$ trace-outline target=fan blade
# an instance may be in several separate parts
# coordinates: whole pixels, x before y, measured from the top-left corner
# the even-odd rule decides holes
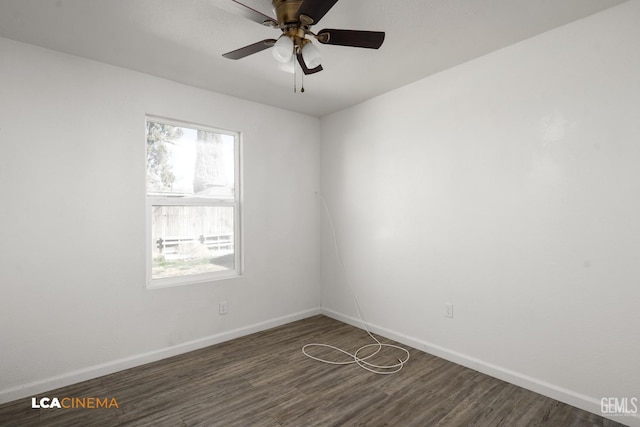
[[[304,15],[311,18],[311,22],[307,25],[311,25],[315,24],[322,19],[322,18],[335,4],[339,0],[303,0],[303,3],[299,7],[297,13],[298,17]]]
[[[324,44],[347,46],[364,48],[377,49],[383,44],[385,37],[385,32],[369,31],[346,30],[330,29],[323,29],[318,33],[317,38],[318,41]]]
[[[221,0],[217,2],[221,8],[263,25],[274,27],[278,27],[278,23],[275,19],[260,12],[235,0]]]
[[[318,66],[312,69],[309,69],[304,61],[302,54],[298,53],[296,56],[299,63],[305,75],[313,74],[322,71],[323,69],[322,65],[318,65]]]
[[[274,39],[265,39],[265,40],[252,44],[230,52],[221,55],[226,58],[231,59],[237,60],[256,53],[269,48],[275,44],[276,40]]]

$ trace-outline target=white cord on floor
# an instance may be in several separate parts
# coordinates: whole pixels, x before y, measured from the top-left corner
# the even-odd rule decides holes
[[[350,291],[357,311],[358,317],[364,329],[367,333],[375,342],[358,348],[354,353],[350,353],[344,350],[334,346],[326,344],[313,343],[303,346],[302,351],[306,356],[314,360],[333,365],[340,365],[357,364],[362,368],[370,372],[383,375],[393,374],[401,370],[408,361],[410,356],[409,351],[405,348],[390,344],[383,344],[376,338],[372,334],[369,330],[366,323],[363,318],[356,293],[346,278],[346,271],[341,259],[337,242],[336,234],[331,214],[325,200],[321,194],[316,193],[320,199],[327,215],[334,243],[334,248],[337,261],[345,277],[345,283]],[[380,352],[384,348],[393,348],[403,351],[407,356],[403,359],[397,359],[398,363],[387,365],[378,365],[368,361]],[[341,362],[333,361],[310,355],[306,349],[317,347],[326,348],[337,351],[346,355],[352,360]],[[365,357],[358,357],[362,351],[372,347],[378,347],[373,353]]]

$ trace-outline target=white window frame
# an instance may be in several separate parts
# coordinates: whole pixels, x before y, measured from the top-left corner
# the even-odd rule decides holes
[[[146,259],[146,289],[154,289],[209,282],[242,276],[242,253],[243,243],[241,231],[241,158],[242,133],[235,131],[231,131],[185,121],[150,115],[145,115],[145,126],[148,121],[157,122],[174,126],[206,131],[234,137],[234,199],[203,198],[193,197],[149,196],[147,192],[147,157],[146,134],[144,139],[145,149],[145,177],[146,231],[145,235]],[[152,274],[153,256],[152,227],[152,210],[154,206],[193,206],[234,207],[234,269],[221,271],[153,279]]]

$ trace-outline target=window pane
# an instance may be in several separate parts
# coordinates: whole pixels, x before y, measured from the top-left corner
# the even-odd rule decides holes
[[[234,136],[205,130],[167,124],[147,120],[147,195],[155,196],[187,197],[192,196],[212,198],[233,198],[235,189],[234,171],[235,141]]]
[[[152,220],[152,278],[154,279],[231,270],[235,269],[234,220],[234,208],[218,206],[160,206],[154,205],[151,212]]]

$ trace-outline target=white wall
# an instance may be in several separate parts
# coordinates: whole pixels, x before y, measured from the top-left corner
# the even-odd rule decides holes
[[[344,275],[337,265],[327,220],[323,219],[323,307],[335,316],[352,321],[357,316],[345,287],[345,280],[356,289],[365,319],[382,331],[459,362],[599,413],[601,397],[640,397],[640,106],[640,3],[635,0],[475,60],[322,119],[322,191],[333,214],[339,247],[346,270]],[[443,318],[445,301],[454,304],[454,319]]]
[[[320,211],[315,192],[319,187],[319,119],[221,95],[118,68],[0,38],[0,282],[0,403],[72,382],[180,352],[316,313],[320,302]],[[212,283],[155,290],[145,290],[145,113],[210,125],[243,132],[245,276]],[[218,316],[218,302],[228,300],[229,315]]]

